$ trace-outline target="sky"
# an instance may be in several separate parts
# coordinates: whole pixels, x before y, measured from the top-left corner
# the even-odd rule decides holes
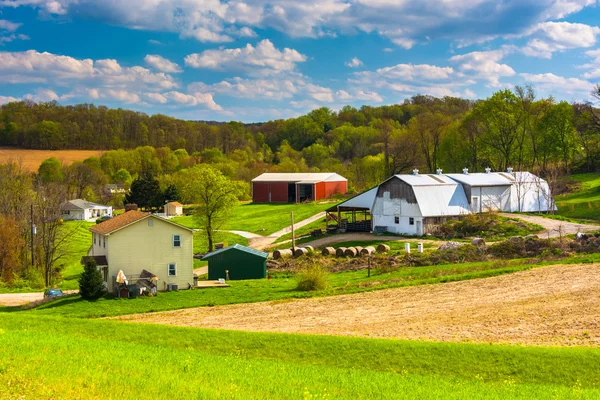
[[[339,111],[343,106],[382,105],[400,103],[414,95],[453,96],[475,99],[489,97],[494,91],[532,83],[539,97],[553,96],[556,100],[587,101],[595,84],[600,83],[600,0],[212,0],[0,0],[0,104],[16,100],[53,101],[63,104],[92,103],[141,111],[150,114],[160,113],[184,119],[255,122],[294,117],[323,106]]]

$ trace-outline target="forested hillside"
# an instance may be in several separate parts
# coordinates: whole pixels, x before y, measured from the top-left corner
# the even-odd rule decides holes
[[[551,98],[536,98],[533,87],[516,87],[513,91],[503,90],[495,93],[488,99],[477,101],[448,97],[415,96],[401,104],[378,107],[363,106],[359,109],[347,106],[337,113],[322,107],[300,117],[247,125],[237,122],[219,124],[185,121],[162,115],[149,116],[143,113],[88,104],[62,106],[52,102],[36,104],[28,101],[5,104],[0,109],[0,145],[36,149],[133,149],[142,145],[181,151],[176,154],[160,149],[157,162],[148,162],[153,174],[169,173],[190,163],[210,162],[231,178],[246,180],[263,171],[288,171],[325,170],[338,172],[348,177],[354,189],[359,190],[374,184],[393,173],[407,172],[416,167],[425,172],[434,172],[438,167],[447,172],[457,172],[466,167],[473,171],[480,171],[489,166],[494,170],[503,170],[507,167],[533,170],[546,177],[558,169],[564,172],[576,170],[594,171],[600,167],[600,111],[589,104],[558,102]],[[111,152],[102,161],[102,168],[111,181],[121,167],[133,174],[139,173],[143,165],[129,166],[135,159],[115,164],[111,159],[127,157],[125,153]]]

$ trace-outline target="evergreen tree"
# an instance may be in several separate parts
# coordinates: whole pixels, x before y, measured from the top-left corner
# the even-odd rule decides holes
[[[102,296],[104,292],[104,282],[101,274],[96,265],[96,262],[92,260],[88,260],[84,266],[84,270],[79,279],[79,284],[80,294],[83,299],[90,300],[96,299]]]
[[[134,181],[131,186],[130,191],[125,197],[124,204],[133,203],[137,204],[141,209],[157,209],[163,206],[164,198],[162,191],[161,191],[159,182],[151,174],[145,173]]]
[[[164,193],[164,198],[165,202],[170,201],[181,201],[181,197],[178,189],[174,184],[170,184],[166,189]]]

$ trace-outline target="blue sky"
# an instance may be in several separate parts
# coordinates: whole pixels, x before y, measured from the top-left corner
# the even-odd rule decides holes
[[[569,101],[589,100],[592,87],[600,81],[600,0],[281,0],[0,0],[0,103],[22,99],[41,101],[57,100],[61,105],[88,102],[190,119],[258,121],[296,116],[323,105],[337,110],[347,104],[354,106],[394,104],[416,94],[485,98],[496,90],[532,83],[538,95]]]

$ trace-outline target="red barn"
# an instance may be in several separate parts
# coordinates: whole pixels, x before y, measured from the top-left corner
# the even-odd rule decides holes
[[[265,173],[252,180],[252,196],[253,202],[260,203],[294,203],[306,201],[314,201],[331,197],[336,194],[347,194],[347,179],[335,173]]]

